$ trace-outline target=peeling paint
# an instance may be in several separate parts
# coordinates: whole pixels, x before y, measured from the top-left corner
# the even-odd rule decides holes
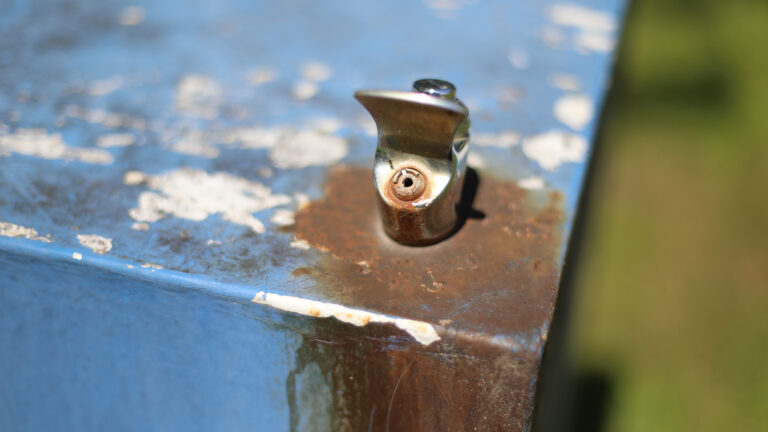
[[[522,148],[526,156],[536,161],[546,170],[553,171],[561,165],[565,163],[583,162],[588,148],[588,144],[585,138],[580,135],[576,134],[553,130],[540,134],[528,137],[523,140]]]
[[[229,144],[237,144],[240,148],[251,149],[266,149],[274,147],[284,135],[290,133],[290,129],[283,127],[267,127],[256,126],[248,127],[236,128],[226,132],[222,136],[222,142]]]
[[[221,214],[224,220],[248,227],[256,233],[263,233],[265,229],[264,225],[253,213],[289,203],[292,199],[285,195],[276,195],[265,185],[223,172],[209,173],[204,171],[190,168],[181,168],[163,174],[151,175],[131,170],[124,175],[124,184],[129,185],[145,184],[154,191],[143,192],[139,195],[138,206],[129,211],[130,217],[139,222],[151,223],[170,215],[180,218],[196,221],[201,221],[214,214]]]
[[[310,61],[303,64],[300,69],[300,74],[305,80],[315,82],[323,82],[329,79],[333,74],[333,70],[328,64],[317,61]]]
[[[219,148],[209,142],[204,134],[199,131],[190,131],[179,137],[172,138],[167,145],[168,149],[174,152],[184,154],[212,159],[218,157],[220,153]]]
[[[131,225],[131,229],[135,231],[147,231],[150,229],[150,225],[148,223],[142,222],[136,222]]]
[[[593,119],[594,109],[593,103],[589,96],[585,94],[570,94],[562,97],[556,101],[553,108],[553,112],[556,119],[575,130],[581,130]]]
[[[78,234],[77,238],[80,244],[91,249],[94,252],[98,254],[104,254],[112,249],[112,239],[104,237],[98,235],[88,234]]]
[[[289,226],[295,224],[294,216],[295,212],[285,209],[277,209],[269,220],[273,223],[280,226]]]
[[[54,242],[50,235],[40,236],[35,229],[14,224],[7,222],[0,222],[0,236],[9,237],[22,237],[27,239],[40,241],[48,243]]]
[[[303,193],[299,192],[298,192],[293,195],[293,197],[297,205],[298,209],[301,209],[305,207],[310,203],[310,199],[309,196]]]
[[[426,322],[394,317],[370,312],[364,310],[351,308],[331,303],[291,296],[262,292],[256,294],[252,302],[272,307],[284,311],[321,318],[333,317],[343,322],[352,324],[360,327],[373,323],[393,324],[406,332],[423,345],[428,345],[441,339],[434,327]]]
[[[518,180],[518,184],[521,188],[531,190],[538,190],[543,188],[545,184],[543,178],[535,176],[531,176]]]
[[[95,81],[89,85],[88,94],[95,96],[102,96],[110,93],[122,87],[124,83],[123,77],[119,76],[114,76],[103,80]]]
[[[83,257],[81,253],[77,252],[73,252],[72,254],[72,258],[79,261],[82,260]]]
[[[578,33],[574,36],[573,43],[574,47],[579,51],[586,54],[593,52],[602,53],[607,53],[615,49],[615,33],[618,27],[618,20],[612,13],[574,4],[554,4],[548,10],[549,19],[554,23],[561,26],[576,29]]]
[[[163,266],[158,264],[146,262],[147,263],[142,263],[141,266],[143,268],[148,268],[154,271],[155,270],[163,269]]]
[[[328,166],[338,162],[346,156],[348,149],[346,140],[336,135],[325,134],[314,130],[300,131],[291,134],[280,141],[280,145],[273,147],[269,155],[271,161],[277,168],[302,168],[314,165]]]
[[[520,140],[520,136],[519,132],[510,130],[497,133],[472,133],[471,138],[471,143],[479,146],[488,147],[510,148],[518,144]]]
[[[295,239],[290,243],[290,247],[298,249],[307,250],[311,248],[311,246],[307,241],[299,239]]]
[[[0,132],[0,155],[7,155],[13,153],[53,160],[75,160],[86,163],[103,164],[110,164],[114,161],[113,157],[109,152],[100,149],[73,147],[67,145],[59,133],[49,133],[43,129],[19,129],[14,133]]]
[[[100,136],[97,140],[97,146],[104,148],[123,147],[135,144],[137,138],[131,133],[113,133]]]
[[[596,32],[583,32],[577,36],[575,42],[577,48],[584,52],[594,52],[607,53],[612,51],[616,45],[616,38],[611,34]]]
[[[315,165],[325,166],[334,164],[347,156],[348,146],[345,138],[331,134],[341,128],[343,124],[339,119],[332,118],[312,118],[303,123],[307,130],[295,130],[287,126],[236,128],[222,135],[222,142],[230,146],[248,149],[270,149],[269,158],[273,165],[278,168],[303,168]]]
[[[278,71],[276,68],[268,66],[261,66],[248,71],[246,80],[247,80],[248,85],[255,87],[271,82],[277,79],[278,75]]]
[[[221,102],[222,92],[222,86],[212,78],[204,75],[188,75],[181,78],[176,89],[175,105],[177,110],[184,115],[209,119],[216,118],[219,113],[219,106]]]
[[[560,3],[551,5],[547,12],[551,21],[559,25],[569,27],[574,27],[586,31],[615,32],[618,26],[617,19],[612,13],[598,10],[577,4]]]
[[[293,86],[292,90],[292,94],[294,98],[301,101],[310,99],[318,93],[320,88],[318,84],[314,82],[302,80],[298,82]]]

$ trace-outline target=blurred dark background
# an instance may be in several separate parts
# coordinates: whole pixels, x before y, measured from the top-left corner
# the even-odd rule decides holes
[[[578,375],[580,413],[574,426],[580,430],[631,431],[681,431],[768,430],[768,273],[768,27],[768,0],[637,0],[631,3],[614,74],[613,89],[605,106],[578,253],[579,264],[572,277],[575,292],[570,347]]]

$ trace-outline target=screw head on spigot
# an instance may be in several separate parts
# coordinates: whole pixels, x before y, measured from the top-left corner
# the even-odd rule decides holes
[[[456,100],[456,87],[451,83],[447,81],[433,78],[427,78],[425,79],[420,79],[414,82],[412,87],[414,91],[427,94],[451,100]]]

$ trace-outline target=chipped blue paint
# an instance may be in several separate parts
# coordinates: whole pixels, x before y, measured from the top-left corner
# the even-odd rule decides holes
[[[145,15],[133,25],[120,25],[120,15],[133,3],[35,0],[4,3],[0,15],[0,142],[0,221],[34,229],[53,243],[0,235],[0,375],[3,379],[0,430],[83,429],[226,429],[286,430],[285,382],[299,338],[283,313],[249,302],[258,291],[266,291],[326,301],[333,298],[309,281],[289,276],[292,269],[318,262],[322,252],[290,246],[293,238],[270,220],[278,210],[296,211],[302,201],[297,192],[311,199],[320,198],[329,163],[370,166],[375,144],[365,111],[350,97],[359,88],[407,88],[416,77],[437,76],[452,80],[472,112],[473,134],[517,133],[523,140],[552,130],[581,136],[589,146],[575,159],[548,170],[527,155],[520,141],[507,148],[473,145],[472,152],[479,169],[510,180],[540,177],[546,188],[563,192],[568,216],[563,225],[569,232],[583,182],[602,98],[608,85],[611,51],[576,49],[577,37],[588,32],[615,41],[618,31],[558,23],[549,2],[455,2],[456,9],[437,10],[426,2],[304,2],[192,1],[138,2]],[[266,226],[262,234],[215,212],[197,221],[170,215],[151,222],[130,217],[145,193],[159,192],[146,183],[130,184],[126,175],[134,170],[150,176],[176,172],[183,167],[228,175],[270,187],[272,195],[286,195],[290,200],[251,214]],[[286,168],[276,151],[233,139],[240,127],[316,131],[321,118],[327,121],[318,136],[340,136],[347,146],[336,159],[310,159],[303,168]],[[595,114],[583,130],[575,131],[552,116],[554,103],[566,94],[584,94],[594,103]],[[623,0],[588,1],[587,10],[620,22]],[[112,249],[100,256],[78,242],[77,234],[96,234],[112,240]],[[323,82],[302,76],[301,66],[312,60],[328,66],[333,73]],[[19,139],[36,128],[36,142],[45,137],[71,149],[51,152],[56,143],[38,151]],[[134,134],[135,143],[117,147],[98,147],[99,138],[110,133]],[[562,90],[548,80],[560,72],[578,77],[580,90]],[[249,84],[249,73],[262,66],[276,70],[275,79],[256,86]],[[524,335],[493,335],[494,340],[513,346],[539,345]],[[294,97],[295,85],[312,82],[318,94],[303,100]],[[110,155],[112,163],[68,155],[84,149]],[[510,53],[523,54],[525,62],[510,62]],[[137,222],[149,223],[148,230],[135,230]],[[194,143],[183,153],[178,142]]]

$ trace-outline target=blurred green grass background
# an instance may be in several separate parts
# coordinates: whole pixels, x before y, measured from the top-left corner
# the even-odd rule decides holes
[[[607,431],[681,431],[768,430],[768,281],[768,34],[768,1],[678,0],[636,0],[630,7],[614,75],[614,86],[604,111],[583,236],[575,278],[576,299],[571,349],[578,369],[605,375],[610,389],[602,423]]]

